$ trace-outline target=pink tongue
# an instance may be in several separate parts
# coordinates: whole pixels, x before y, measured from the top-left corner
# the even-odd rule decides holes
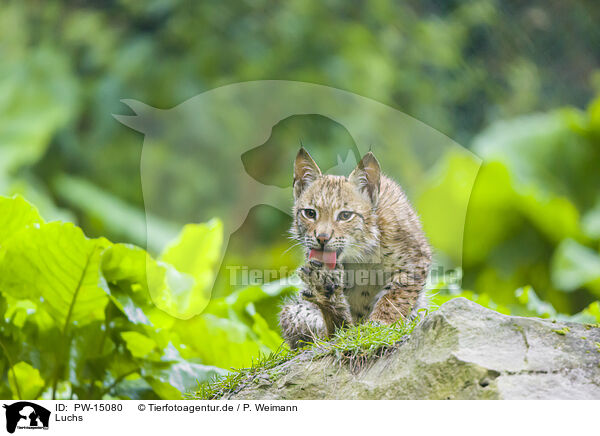
[[[336,265],[336,251],[324,251],[311,249],[309,256],[309,260],[314,258],[322,262],[330,269],[334,269]]]

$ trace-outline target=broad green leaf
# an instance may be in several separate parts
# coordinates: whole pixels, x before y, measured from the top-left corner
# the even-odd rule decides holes
[[[146,382],[150,385],[155,393],[163,400],[182,400],[182,392],[177,389],[170,384],[170,382],[163,381],[158,378],[150,376],[143,377]]]
[[[21,166],[34,163],[43,156],[55,132],[67,123],[75,106],[76,82],[72,81],[68,70],[70,61],[64,53],[41,46],[38,50],[33,51],[25,56],[20,56],[16,62],[11,62],[7,52],[3,53],[3,61],[0,66],[0,175],[17,170]]]
[[[565,238],[570,237],[580,237],[581,233],[579,222],[580,218],[578,210],[568,198],[562,197],[547,196],[539,192],[537,188],[530,188],[527,195],[523,194],[519,197],[517,204],[521,212],[544,234],[554,243],[558,243]]]
[[[3,242],[27,226],[44,223],[36,208],[21,197],[17,196],[10,198],[0,196],[0,248]]]
[[[104,239],[87,239],[80,229],[71,224],[55,222],[25,229],[17,238],[9,239],[3,247],[4,255],[0,263],[0,289],[14,298],[31,300],[40,303],[38,307],[44,308],[61,328],[71,323],[82,325],[97,319],[104,319],[104,308],[108,300],[106,283],[100,272],[101,253],[110,243]]]
[[[255,303],[267,299],[276,298],[286,294],[295,288],[293,284],[287,279],[283,279],[278,281],[267,283],[260,286],[250,286],[239,290],[223,298],[223,299],[227,306],[233,308],[239,312],[243,312],[249,303]],[[218,304],[219,299],[214,301]]]
[[[166,321],[165,317],[160,317],[153,308],[157,308],[172,317],[186,319],[195,315],[206,306],[208,298],[205,294],[195,292],[196,281],[190,275],[177,271],[173,266],[163,262],[157,262],[145,251],[138,247],[126,244],[115,244],[106,249],[102,257],[102,271],[112,290],[110,296],[120,310],[124,312],[132,322],[145,324]]]
[[[203,314],[188,320],[179,320],[174,324],[174,329],[180,339],[180,344],[185,344],[184,348],[178,346],[181,353],[185,358],[197,357],[205,364],[227,369],[233,367],[245,367],[251,364],[253,359],[261,352],[269,352],[269,348],[259,343],[251,328],[242,322],[217,317],[210,314]]]
[[[7,299],[8,307],[4,315],[5,319],[10,319],[13,324],[18,327],[23,327],[25,323],[27,317],[35,312],[37,308],[36,304],[29,300],[19,300],[7,295],[6,297]]]
[[[205,287],[211,285],[214,278],[214,269],[220,257],[223,238],[223,226],[221,221],[215,219],[206,223],[185,225],[182,231],[173,242],[168,245],[161,255],[160,260],[172,265],[179,271],[193,276],[197,282],[198,286]]]
[[[2,187],[2,182],[0,178],[0,192],[23,197],[31,204],[33,204],[45,222],[58,221],[78,223],[77,217],[74,211],[56,205],[53,196],[47,184],[39,180],[30,173],[24,173],[16,177],[12,177],[6,185]]]
[[[597,170],[598,151],[595,141],[573,133],[571,126],[572,110],[560,110],[524,116],[511,120],[494,123],[473,140],[473,150],[487,162],[499,162],[505,165],[510,172],[512,183],[516,192],[522,195],[533,195],[538,203],[551,202],[555,198],[560,198],[571,203],[577,210],[585,210],[597,196],[597,187],[600,183],[600,174]],[[565,222],[566,216],[563,211],[560,218],[562,222],[556,225],[553,233],[562,233],[562,239],[577,236],[572,232],[579,227],[570,219]],[[554,213],[546,213],[531,217],[553,217]],[[563,229],[564,224],[569,225]]]
[[[167,376],[167,382],[172,386],[178,389],[182,394],[190,391],[197,387],[199,383],[207,382],[214,379],[219,376],[225,375],[227,371],[221,368],[195,363],[183,359],[173,364],[165,372]]]
[[[178,237],[165,249],[158,263],[148,263],[147,267],[148,286],[152,299],[157,306],[172,316],[181,319],[188,319],[201,313],[209,303],[211,287],[214,281],[216,264],[220,257],[223,236],[222,223],[217,220],[213,220],[208,223],[186,225]]]
[[[171,316],[180,319],[188,319],[198,314],[205,308],[209,301],[209,297],[203,290],[196,287],[194,277],[178,271],[170,265],[162,262],[156,263],[148,263],[148,287],[151,298],[154,304],[159,308]]]
[[[463,237],[468,202],[476,181],[480,163],[472,155],[461,152],[454,152],[449,154],[428,175],[428,179],[424,184],[425,188],[418,198],[416,205],[422,218],[424,228],[433,245],[445,255],[458,263],[462,261]],[[465,211],[462,215],[455,211]],[[444,216],[443,220],[438,218]]]
[[[34,400],[44,385],[44,381],[41,376],[39,371],[26,362],[22,361],[13,366],[9,378],[9,383],[14,399],[29,400]]]
[[[594,291],[600,296],[600,255],[595,251],[578,243],[571,239],[566,239],[557,248],[552,261],[552,280],[555,286],[559,289],[566,292],[571,292],[583,287],[587,287]]]
[[[254,304],[250,303],[247,306],[246,310],[253,320],[252,330],[257,336],[262,344],[266,345],[270,350],[274,351],[280,347],[284,342],[282,337],[275,331],[271,329],[265,320],[256,310]]]
[[[121,332],[121,337],[125,340],[127,348],[135,358],[144,358],[149,356],[157,347],[156,342],[150,338],[138,332],[132,331]]]
[[[478,263],[487,258],[491,252],[499,246],[513,234],[520,224],[520,217],[515,213],[517,197],[511,184],[510,173],[503,164],[496,162],[486,163],[481,168],[473,188],[465,223],[464,234],[464,259],[465,267]],[[498,219],[489,219],[494,216]]]
[[[162,360],[172,364],[166,369],[152,371],[153,377],[174,387],[182,394],[190,391],[196,388],[199,383],[205,382],[227,373],[227,371],[221,368],[196,363],[191,359],[186,360],[182,358],[178,350],[170,343],[165,349],[165,353]]]
[[[147,275],[147,266],[155,261],[141,248],[128,244],[113,244],[103,252],[101,266],[102,272],[111,289],[110,298],[114,303],[128,318],[132,322],[150,325],[150,308],[153,304],[149,295]]]
[[[195,282],[193,292],[189,297],[187,313],[192,309],[196,314],[201,312],[207,304],[210,297],[210,291],[214,281],[216,264],[220,259],[223,240],[223,224],[218,220],[214,219],[206,223],[200,224],[189,224],[185,226],[177,238],[165,249],[160,258],[161,261],[171,265],[179,272],[191,276]]]
[[[113,326],[106,329],[107,325],[104,321],[95,321],[84,326],[78,327],[71,343],[68,380],[73,386],[80,387],[75,389],[79,399],[89,399],[94,397],[93,392],[90,392],[90,386],[104,379],[110,362],[115,361],[115,354],[127,352],[121,347],[117,349],[112,339],[118,329]],[[116,323],[120,322],[109,311],[108,317]]]

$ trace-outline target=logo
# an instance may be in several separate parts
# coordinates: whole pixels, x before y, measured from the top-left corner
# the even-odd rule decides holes
[[[51,412],[42,406],[29,402],[21,401],[8,405],[2,405],[6,410],[6,428],[9,433],[14,433],[16,429],[48,429]]]

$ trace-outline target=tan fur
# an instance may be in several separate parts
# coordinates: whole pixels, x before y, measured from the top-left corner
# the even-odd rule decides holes
[[[306,151],[301,148],[296,159],[294,173],[294,220],[291,233],[306,248],[307,258],[310,250],[323,248],[316,236],[323,235],[331,236],[324,248],[338,251],[338,263],[333,271],[318,262],[309,262],[298,270],[305,286],[300,295],[284,306],[279,316],[284,339],[294,348],[302,341],[311,341],[316,338],[330,336],[336,329],[353,323],[371,321],[388,325],[413,316],[424,304],[424,288],[431,262],[431,251],[417,215],[399,185],[381,173],[379,164],[371,152],[366,154],[349,177],[324,175]],[[344,211],[353,212],[352,219],[341,221],[339,213]],[[305,209],[314,210],[316,214],[314,219],[307,218]],[[365,276],[375,278],[367,281],[358,279]]]

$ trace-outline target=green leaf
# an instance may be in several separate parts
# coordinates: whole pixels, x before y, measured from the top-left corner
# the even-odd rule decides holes
[[[283,342],[283,338],[275,331],[271,329],[265,320],[256,310],[254,304],[250,303],[247,307],[247,313],[251,316],[253,321],[252,330],[258,337],[261,343],[267,346],[271,350],[275,350],[281,346]]]
[[[0,280],[0,290],[16,299],[28,299],[35,302],[40,301],[39,307],[43,307],[62,328],[71,323],[85,324],[97,319],[104,319],[104,309],[108,300],[106,283],[100,272],[101,253],[110,243],[104,239],[87,239],[80,229],[71,224],[55,222],[23,230],[18,237],[9,239],[3,247],[4,256],[0,262],[1,275]]]
[[[260,344],[249,326],[239,321],[217,317],[210,314],[204,314],[185,321],[179,320],[174,324],[174,330],[180,338],[180,343],[186,347],[177,346],[185,358],[198,357],[204,364],[216,366],[221,368],[242,367],[249,366],[260,352],[269,353],[269,348]]]
[[[260,286],[250,286],[236,291],[222,299],[228,308],[233,308],[239,313],[243,312],[249,303],[256,303],[266,299],[276,299],[276,298],[286,294],[296,288],[286,279],[267,283]],[[218,308],[218,304],[221,299],[214,299],[215,305]],[[219,314],[211,311],[212,303],[207,312]]]
[[[182,358],[178,350],[170,343],[165,350],[165,354],[162,361],[167,361],[172,364],[168,368],[152,372],[154,378],[166,383],[175,388],[182,394],[196,388],[199,383],[205,382],[227,373],[227,371],[217,367],[196,363],[191,360],[187,360]]]
[[[188,274],[177,271],[172,265],[154,260],[147,252],[138,247],[125,244],[115,244],[106,249],[102,257],[102,271],[111,289],[110,296],[120,310],[124,312],[132,322],[149,324],[149,320],[153,322],[167,320],[163,317],[159,320],[160,316],[156,314],[156,308],[175,318],[186,319],[195,315],[206,307],[208,297],[202,292],[197,292],[195,279]]]
[[[127,348],[135,358],[145,358],[149,356],[157,347],[156,342],[150,338],[142,334],[135,331],[127,331],[121,333],[121,337],[125,340]]]
[[[28,316],[29,315],[35,312],[37,308],[36,304],[29,300],[19,300],[15,299],[8,295],[6,297],[8,305],[6,312],[4,314],[5,319],[10,319],[13,324],[18,327],[23,327]]]
[[[424,184],[425,188],[417,199],[417,207],[422,218],[424,228],[426,233],[435,247],[457,263],[462,262],[463,236],[468,202],[475,183],[480,166],[480,162],[471,155],[463,152],[455,151],[448,154],[430,173]],[[438,218],[444,216],[443,220]]]
[[[211,285],[214,278],[214,269],[220,258],[221,250],[223,239],[223,225],[220,220],[214,219],[206,223],[198,224],[187,224],[173,242],[168,245],[161,255],[160,260],[172,265],[179,271],[193,276],[197,282],[198,286],[205,287]]]
[[[44,385],[44,381],[41,376],[39,371],[26,362],[22,361],[13,366],[9,378],[9,385],[14,399],[29,400],[34,400]]]
[[[169,382],[163,381],[158,378],[150,376],[143,377],[153,390],[162,400],[178,400],[182,399],[182,392],[176,388],[172,386]]]
[[[3,242],[14,235],[14,234],[28,226],[36,224],[42,224],[43,222],[36,208],[20,196],[16,196],[11,198],[0,196],[0,246],[2,246]]]
[[[214,281],[216,265],[220,258],[223,238],[223,226],[219,220],[212,220],[207,223],[186,225],[178,237],[165,250],[160,258],[160,262],[155,265],[148,264],[148,280],[150,295],[157,306],[172,316],[181,319],[188,319],[201,313],[206,307],[210,300],[210,292]]]
[[[533,288],[529,286],[516,290],[514,295],[518,298],[519,303],[526,307],[529,312],[534,315],[545,318],[556,318],[557,312],[555,308],[549,303],[541,300],[537,295]]]
[[[590,319],[594,319],[596,323],[600,323],[600,301],[596,301],[592,303],[582,311],[583,314],[590,317]]]
[[[150,318],[155,307],[151,301],[148,288],[147,267],[157,267],[155,262],[144,249],[128,244],[113,244],[103,252],[101,266],[102,272],[111,290],[109,297],[114,303],[128,318],[133,324],[151,324]]]
[[[0,175],[17,170],[21,166],[34,163],[43,156],[55,132],[67,123],[75,107],[76,82],[72,81],[69,71],[70,58],[64,53],[43,46],[25,56],[20,56],[11,63],[8,51],[3,54],[4,61],[0,65]]]
[[[566,239],[557,248],[552,261],[552,281],[557,288],[565,292],[571,292],[583,287],[587,287],[594,291],[600,296],[600,255],[595,251],[578,243],[571,239]]]

